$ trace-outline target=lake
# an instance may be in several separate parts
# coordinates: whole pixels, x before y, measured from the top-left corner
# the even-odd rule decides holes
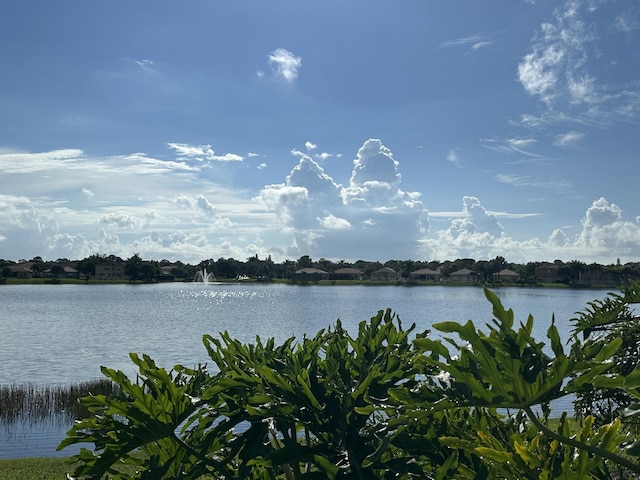
[[[430,328],[433,323],[448,320],[462,322],[471,319],[479,326],[492,322],[491,306],[480,287],[436,286],[306,286],[275,284],[168,283],[143,285],[0,285],[0,384],[27,383],[54,385],[84,382],[101,376],[100,365],[118,369],[135,376],[128,352],[147,353],[161,366],[169,368],[177,364],[191,366],[207,362],[208,358],[201,340],[203,335],[225,331],[244,342],[251,342],[258,336],[282,341],[290,337],[313,336],[318,330],[331,327],[338,318],[350,333],[355,335],[358,323],[389,307],[397,314],[406,328],[416,322],[418,332]],[[514,310],[517,321],[525,322],[530,313],[535,319],[535,339],[543,340],[553,314],[564,341],[569,338],[572,318],[591,300],[605,298],[607,291],[542,288],[499,288],[494,290],[506,307]],[[35,456],[68,455],[74,453],[70,448],[58,454],[53,450],[70,426],[53,424],[0,426],[0,458]]]

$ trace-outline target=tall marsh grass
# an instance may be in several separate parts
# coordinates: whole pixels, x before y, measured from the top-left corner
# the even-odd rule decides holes
[[[88,415],[86,409],[79,404],[78,399],[85,396],[102,394],[107,395],[117,394],[117,386],[107,379],[98,379],[96,380],[68,385],[41,386],[30,383],[26,383],[6,385],[0,385],[0,423],[9,424],[20,421],[29,423],[36,422],[43,422],[55,420],[74,420],[82,418]]]

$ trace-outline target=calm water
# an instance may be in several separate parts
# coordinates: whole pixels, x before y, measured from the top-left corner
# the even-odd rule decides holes
[[[176,364],[194,365],[208,361],[201,339],[205,332],[214,335],[225,330],[244,342],[252,342],[257,335],[262,338],[273,337],[281,341],[291,336],[314,335],[318,330],[332,326],[338,318],[353,335],[360,321],[368,319],[382,309],[390,308],[397,313],[406,327],[415,321],[418,330],[428,329],[434,322],[453,320],[463,322],[471,318],[478,326],[492,321],[491,306],[478,287],[316,286],[169,283],[149,285],[0,285],[0,384],[32,382],[41,385],[76,383],[100,377],[100,365],[122,370],[131,376],[135,372],[128,357],[129,352],[147,353],[161,366],[169,368]],[[504,288],[495,290],[505,306],[514,310],[517,320],[524,322],[529,314],[533,314],[537,331],[535,337],[541,341],[554,313],[563,339],[568,338],[571,328],[570,319],[590,301],[606,296],[606,291],[532,288]],[[27,426],[0,426],[0,458],[27,456],[50,456],[68,426],[45,425]],[[66,450],[61,453],[67,455],[74,452]]]

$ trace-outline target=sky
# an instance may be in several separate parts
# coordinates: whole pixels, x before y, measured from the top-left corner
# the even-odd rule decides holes
[[[491,259],[501,255],[509,262],[572,260],[608,264],[640,261],[640,5],[637,0],[399,0],[243,0],[228,2],[210,0],[109,2],[23,0],[4,4],[0,26],[0,259],[80,259],[95,254],[197,263],[204,259],[261,257],[279,262],[304,256],[349,261]]]

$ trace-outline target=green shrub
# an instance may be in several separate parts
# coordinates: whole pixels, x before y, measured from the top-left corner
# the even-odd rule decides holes
[[[470,321],[465,324],[447,322],[435,325],[447,338],[435,341],[425,332],[414,332],[415,324],[406,330],[389,309],[360,324],[356,337],[350,336],[338,321],[333,328],[297,342],[293,337],[278,345],[273,339],[244,344],[224,333],[218,338],[204,336],[204,343],[216,372],[210,374],[205,366],[189,369],[179,366],[167,372],[147,356],[130,355],[140,372],[134,382],[119,371],[103,368],[103,373],[120,387],[118,396],[92,396],[81,400],[93,415],[77,423],[59,447],[85,442],[93,444],[93,451],[84,448],[75,458],[77,477],[127,479],[168,478],[273,479],[536,478],[610,478],[617,469],[640,473],[637,442],[622,426],[619,418],[598,427],[589,415],[575,431],[564,414],[549,427],[549,402],[562,396],[579,394],[593,388],[620,389],[637,398],[640,367],[624,375],[614,370],[611,360],[622,343],[621,339],[573,339],[566,353],[554,324],[547,331],[551,352],[532,337],[533,318],[515,327],[513,311],[504,309],[494,293],[485,290],[495,318],[485,334]],[[121,464],[135,465],[136,473],[118,471]]]

